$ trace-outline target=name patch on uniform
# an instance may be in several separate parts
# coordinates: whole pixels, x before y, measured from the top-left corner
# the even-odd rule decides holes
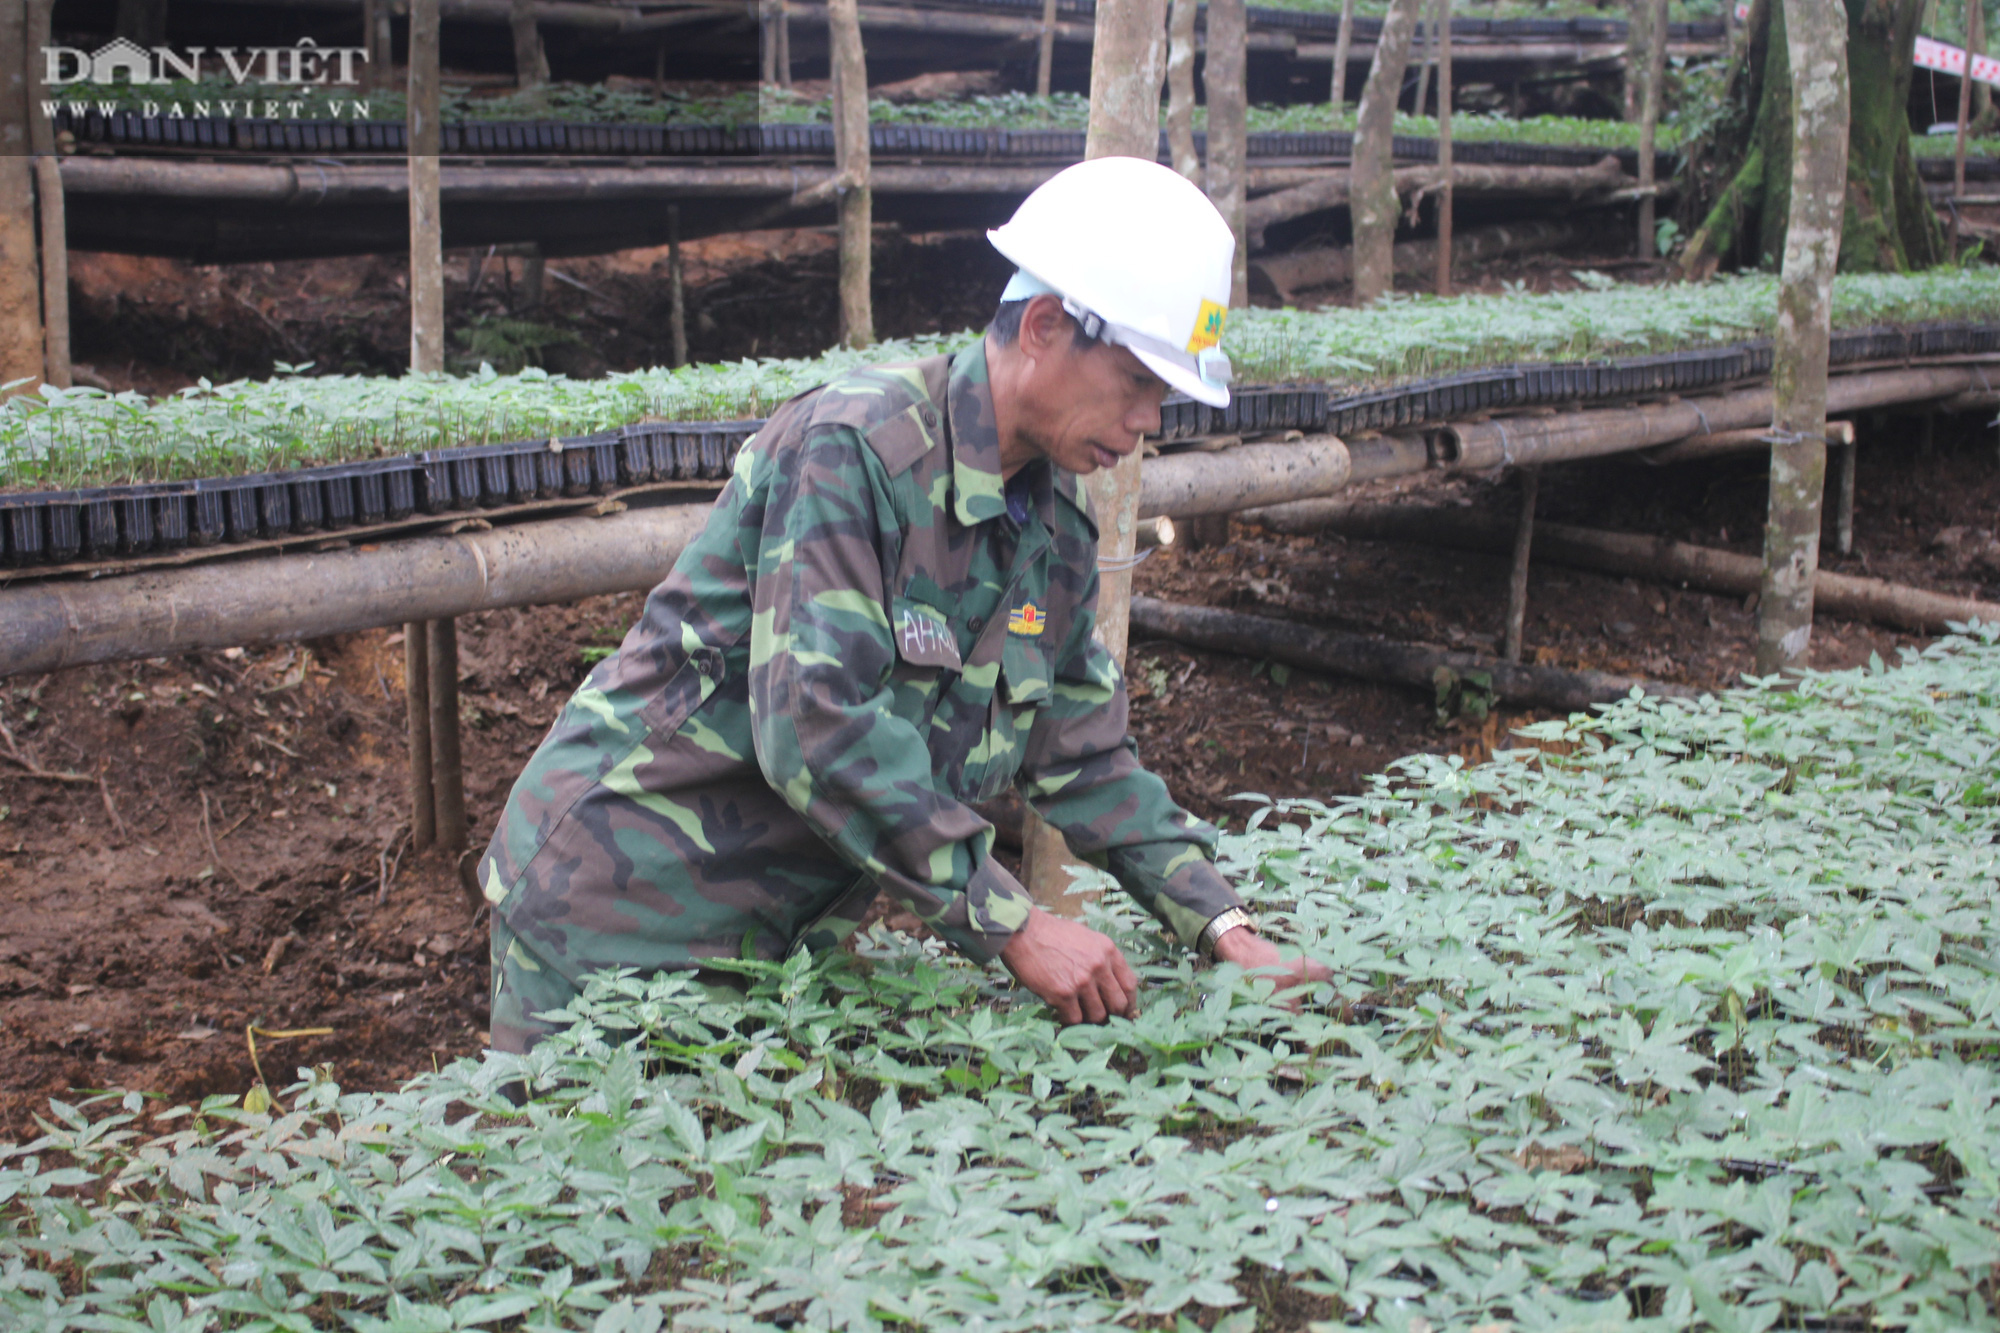
[[[1203,300],[1198,311],[1193,332],[1185,347],[1187,352],[1196,353],[1219,344],[1223,336],[1227,314],[1226,308],[1210,300]]]
[[[900,656],[911,664],[962,670],[962,661],[955,633],[943,616],[932,608],[898,598],[895,610],[895,633]]]
[[[1044,632],[1046,625],[1046,616],[1031,602],[1027,602],[1009,612],[1008,629],[1010,633],[1028,636],[1039,636]]]

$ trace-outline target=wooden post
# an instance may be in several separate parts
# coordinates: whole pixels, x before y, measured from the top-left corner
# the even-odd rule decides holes
[[[1843,556],[1852,555],[1853,542],[1853,522],[1858,444],[1850,428],[1846,442],[1837,446],[1836,518],[1835,527],[1837,552]]]
[[[1452,63],[1451,0],[1437,0],[1434,24],[1438,49],[1438,161],[1443,178],[1437,198],[1437,250],[1434,288],[1439,297],[1452,295],[1454,209],[1452,122],[1453,76]]]
[[[1521,491],[1518,516],[1513,545],[1502,658],[1509,663],[1519,663],[1522,657],[1529,569],[1538,495],[1539,468],[1531,467],[1520,470]]]
[[[1166,62],[1167,0],[1098,0],[1094,24],[1086,157],[1131,156],[1154,161],[1158,148],[1160,94]],[[1129,630],[1131,583],[1129,560],[1136,548],[1141,452],[1136,450],[1115,468],[1092,473],[1086,480],[1099,524],[1100,585],[1096,637],[1122,668]],[[1023,881],[1038,906],[1065,916],[1080,916],[1087,897],[1067,894],[1071,879],[1062,838],[1030,809],[1024,828]]]
[[[432,735],[429,698],[428,621],[415,621],[404,623],[404,681],[406,692],[406,731],[409,756],[412,851],[423,852],[436,841],[435,800],[433,790]]]
[[[59,165],[56,157],[53,126],[38,110],[46,94],[45,65],[39,51],[50,44],[52,0],[29,0],[25,48],[28,107],[29,146],[34,156],[34,173],[39,230],[41,297],[44,342],[42,376],[45,383],[64,388],[72,387],[66,233],[66,210]]]
[[[675,369],[687,365],[688,349],[685,313],[685,280],[684,257],[681,243],[679,205],[669,205],[667,209],[669,248],[668,260],[670,305],[669,312],[669,328],[671,344],[671,364]]]
[[[1794,128],[1794,164],[1779,299],[1772,382],[1774,403],[1769,502],[1759,607],[1756,670],[1765,675],[1805,662],[1809,652],[1824,477],[1831,296],[1842,227],[1847,167],[1849,104],[1845,11],[1839,0],[1784,0]]]
[[[760,0],[759,9],[760,53],[760,82],[767,86],[774,86],[778,84],[777,63],[777,35],[778,17],[777,0]]]
[[[455,618],[427,621],[428,719],[431,747],[431,774],[435,819],[435,845],[449,853],[463,849],[467,836],[459,714],[458,651]]]
[[[30,24],[26,5],[0,5],[0,384],[21,380],[26,391],[40,383],[46,369],[40,257],[38,253],[31,120],[39,111],[30,101],[29,61],[40,54],[29,47]]]
[[[1040,31],[1038,36],[1036,92],[1038,97],[1047,98],[1051,93],[1052,66],[1057,10],[1057,0],[1043,0]]]
[[[1417,20],[1416,40],[1423,52],[1419,64],[1419,71],[1410,114],[1419,117],[1424,115],[1429,93],[1429,84],[1435,49],[1436,35],[1434,25],[1427,22],[1420,9]]]
[[[1641,98],[1638,162],[1638,184],[1639,196],[1637,257],[1651,260],[1656,254],[1656,188],[1655,154],[1657,127],[1662,101],[1668,17],[1667,0],[1640,0],[1640,7],[1648,14],[1646,58]]]
[[[1202,185],[1204,175],[1193,132],[1193,119],[1196,102],[1194,75],[1196,52],[1195,27],[1199,0],[1171,0],[1169,15],[1169,51],[1167,65],[1168,104],[1167,133],[1172,164],[1178,173],[1198,186]]]
[[[1983,8],[1977,0],[1969,0],[1966,40],[1968,72],[1973,58],[1986,52],[1985,18]],[[1973,81],[1970,122],[1990,132],[1991,87],[1983,82]]]
[[[1420,0],[1390,0],[1360,103],[1351,170],[1350,208],[1354,254],[1354,296],[1357,305],[1369,305],[1393,289],[1393,243],[1400,209],[1391,162],[1394,122]]]
[[[541,87],[549,82],[550,74],[545,49],[538,30],[535,14],[535,0],[511,0],[509,14],[515,65],[517,89],[525,91]]]
[[[830,0],[828,9],[834,88],[836,172],[847,180],[838,197],[839,241],[839,285],[842,345],[852,348],[869,347],[875,340],[872,321],[872,214],[871,155],[866,64],[856,0]]]
[[[444,318],[439,176],[440,133],[439,0],[411,0],[407,111],[410,237],[411,369],[420,373],[442,372],[444,364]]]
[[[538,242],[526,242],[522,248],[523,266],[518,295],[513,302],[513,308],[521,312],[530,312],[539,310],[543,299],[545,286],[545,260]]]
[[[1343,113],[1347,70],[1351,48],[1354,0],[1342,0],[1342,4],[1337,35],[1330,88],[1330,105],[1336,124]]]
[[[1235,239],[1230,298],[1231,309],[1248,305],[1247,282],[1248,249],[1245,212],[1247,199],[1247,12],[1245,0],[1209,0],[1207,7],[1206,56],[1205,78],[1208,110],[1206,191],[1228,225]]]
[[[1965,68],[1961,71],[1955,135],[1953,189],[1950,212],[1948,255],[1955,261],[1958,254],[1960,234],[1960,200],[1966,195],[1966,151],[1972,92],[1970,31],[1981,0],[1966,0],[1967,48],[1965,52]]]
[[[789,12],[787,0],[778,0],[776,33],[778,82],[781,87],[789,90],[793,86],[792,65],[789,44]]]
[[[394,86],[391,0],[363,0],[363,45],[367,53],[363,86],[373,90],[388,90]]]

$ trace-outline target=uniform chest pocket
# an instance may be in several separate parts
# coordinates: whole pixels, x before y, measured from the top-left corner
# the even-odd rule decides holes
[[[1001,666],[1001,686],[1005,702],[1015,708],[1038,707],[1049,700],[1052,689],[1052,675],[1047,655],[1036,639],[1009,633],[1003,648]]]

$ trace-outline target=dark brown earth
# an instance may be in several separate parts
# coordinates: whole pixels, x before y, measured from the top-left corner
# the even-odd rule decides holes
[[[482,1046],[486,1017],[484,930],[443,858],[407,854],[400,636],[380,630],[292,647],[234,650],[0,682],[0,1071],[0,1140],[28,1135],[48,1099],[111,1086],[157,1092],[168,1105],[210,1093],[242,1094],[256,1080],[244,1029],[332,1028],[331,1035],[259,1041],[265,1075],[280,1088],[300,1065],[326,1065],[348,1087],[383,1087]],[[1268,669],[1253,661],[1141,640],[1130,652],[1134,732],[1142,756],[1198,815],[1241,826],[1240,792],[1321,798],[1354,791],[1401,756],[1421,751],[1485,756],[1523,715],[1437,723],[1431,701],[1410,690]],[[374,260],[210,270],[99,256],[79,265],[78,284],[105,319],[133,317],[141,329],[123,362],[101,343],[81,355],[109,381],[163,390],[193,380],[204,356],[251,371],[254,354],[279,357],[269,320],[288,330],[298,360],[355,355],[360,369],[405,340],[403,310]],[[1407,545],[1270,535],[1236,524],[1220,548],[1163,550],[1139,569],[1141,592],[1442,645],[1490,650],[1500,629],[1505,574],[1500,559]],[[1855,557],[1828,564],[1947,591],[2000,595],[1987,565],[2000,480],[1993,430],[1966,419],[1941,422],[1926,450],[1918,417],[1863,421]],[[461,628],[468,803],[476,843],[487,836],[513,778],[585,668],[585,649],[615,645],[641,604],[636,595],[466,617]],[[1736,599],[1537,565],[1532,577],[1528,646],[1535,659],[1719,688],[1751,666],[1755,613]],[[1550,469],[1542,484],[1545,517],[1756,551],[1765,499],[1760,463],[1746,458],[1663,469],[1615,461]],[[768,233],[689,250],[700,290],[745,292],[740,307],[831,287],[822,233]],[[913,293],[900,314],[952,329],[977,322],[986,279],[968,268],[977,249],[947,237],[906,279]],[[1511,480],[1433,476],[1374,489],[1406,499],[1511,512]],[[1813,640],[1817,666],[1850,666],[1921,641],[1872,627],[1822,621]],[[557,265],[638,307],[658,294],[658,259],[644,254]],[[1559,287],[1586,259],[1523,260],[1480,278]],[[650,330],[616,352],[644,364]],[[747,343],[757,326],[747,315],[726,327]],[[552,281],[555,302],[586,296]]]

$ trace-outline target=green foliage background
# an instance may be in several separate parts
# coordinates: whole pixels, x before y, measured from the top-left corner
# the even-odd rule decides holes
[[[742,965],[749,999],[720,1005],[679,978],[604,977],[572,1009],[573,1027],[526,1059],[464,1060],[391,1093],[347,1093],[307,1069],[282,1110],[253,1113],[214,1097],[160,1138],[136,1132],[137,1095],[54,1109],[45,1138],[0,1153],[0,1325],[21,1330],[726,1329],[1248,1329],[1305,1308],[1330,1329],[1992,1329],[2000,1255],[2000,921],[1992,884],[2000,867],[2000,634],[1986,626],[1903,661],[1691,701],[1633,700],[1524,733],[1533,744],[1477,767],[1433,756],[1405,760],[1358,798],[1268,806],[1222,853],[1273,931],[1334,969],[1299,1014],[1266,1003],[1261,981],[1197,968],[1120,903],[1101,919],[1139,960],[1146,983],[1137,1020],[1063,1030],[999,978],[879,932],[854,956]],[[517,1114],[494,1091],[505,1078],[526,1079],[535,1099]]]

